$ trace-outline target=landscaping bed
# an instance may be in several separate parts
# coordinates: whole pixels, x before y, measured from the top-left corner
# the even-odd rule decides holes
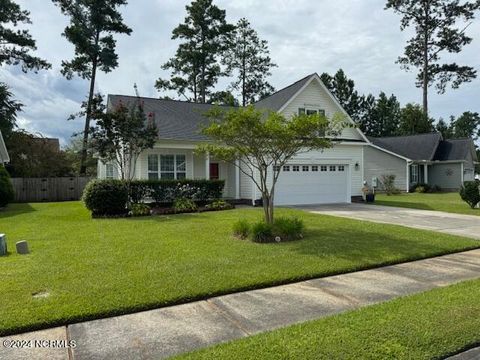
[[[228,211],[99,220],[93,219],[80,201],[64,203],[12,204],[0,213],[0,229],[7,234],[8,249],[14,249],[15,241],[28,240],[31,253],[23,256],[13,253],[0,259],[2,306],[0,310],[0,336],[9,334],[182,303],[228,293],[270,286],[430,257],[480,247],[478,241],[454,236],[383,224],[378,224],[306,213],[295,209],[277,209],[277,217],[301,218],[305,225],[304,239],[298,241],[267,244],[260,244],[237,239],[232,234],[233,224],[241,218],[252,224],[263,219],[262,209],[245,208]]]

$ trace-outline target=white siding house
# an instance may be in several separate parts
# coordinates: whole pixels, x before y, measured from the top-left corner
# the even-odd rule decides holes
[[[142,153],[136,166],[135,178],[140,179],[184,178],[193,179],[204,179],[217,178],[225,180],[224,197],[243,200],[253,203],[260,198],[260,194],[254,183],[244,172],[249,172],[249,168],[243,167],[241,172],[235,165],[216,161],[216,159],[193,153],[198,143],[211,141],[200,133],[200,128],[209,122],[204,115],[211,105],[159,99],[141,98],[145,110],[149,116],[154,118],[158,129],[158,140],[154,148]],[[350,202],[353,197],[360,196],[364,178],[363,148],[370,143],[360,130],[353,126],[345,129],[334,141],[334,147],[321,151],[301,152],[282,169],[276,192],[276,204],[283,205]],[[289,117],[299,113],[322,112],[329,118],[338,113],[344,114],[353,123],[344,110],[326,88],[317,74],[312,74],[258,102],[254,106],[259,109],[279,112]],[[99,178],[118,178],[118,173],[111,164],[105,164],[99,161]],[[109,108],[119,102],[128,102],[136,100],[129,96],[109,95]]]

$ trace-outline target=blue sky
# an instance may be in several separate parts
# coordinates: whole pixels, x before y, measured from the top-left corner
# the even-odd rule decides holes
[[[228,21],[235,22],[242,17],[248,18],[261,37],[268,40],[273,60],[280,66],[273,71],[271,83],[279,89],[313,72],[326,72],[333,73],[341,67],[354,80],[359,91],[376,95],[382,90],[389,94],[394,93],[403,104],[410,102],[421,103],[421,90],[414,86],[415,74],[403,72],[395,62],[398,56],[402,54],[404,45],[410,34],[399,30],[400,17],[384,9],[385,0],[277,0],[273,1],[247,0],[216,0],[216,4],[227,11]],[[69,81],[63,78],[60,72],[61,61],[73,57],[73,48],[61,35],[68,21],[49,0],[16,0],[22,7],[30,11],[33,24],[28,26],[38,45],[37,54],[51,62],[53,66],[52,70],[25,74],[18,68],[6,67],[0,69],[2,79],[10,85],[15,95],[26,107],[19,117],[19,125],[27,130],[62,139],[62,143],[66,144],[73,132],[80,131],[83,125],[81,120],[67,121],[69,114],[77,112],[88,91],[88,82],[78,78]],[[126,23],[133,29],[132,35],[118,37],[119,67],[111,73],[99,75],[96,90],[106,94],[134,94],[133,84],[137,83],[141,96],[159,96],[154,87],[155,79],[169,75],[160,68],[174,53],[178,43],[171,40],[171,30],[184,19],[186,0],[130,0],[130,4],[122,9]],[[444,95],[438,95],[431,89],[430,103],[431,115],[437,118],[458,115],[467,110],[480,112],[480,78],[456,90],[448,89]],[[474,66],[480,71],[480,20],[476,19],[468,30],[474,41],[460,54],[453,56],[457,63]],[[224,88],[229,83],[228,79],[222,79],[217,87]]]

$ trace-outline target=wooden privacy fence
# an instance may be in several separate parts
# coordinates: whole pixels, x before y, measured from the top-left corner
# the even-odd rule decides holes
[[[11,178],[15,194],[14,202],[45,202],[68,201],[79,200],[86,185],[92,178],[87,177],[58,177],[54,178]]]

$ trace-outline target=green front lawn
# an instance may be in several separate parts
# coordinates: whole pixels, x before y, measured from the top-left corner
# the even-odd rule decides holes
[[[480,209],[471,209],[467,203],[463,201],[458,193],[436,193],[432,194],[416,193],[412,193],[408,194],[403,194],[388,196],[384,194],[377,194],[375,204],[380,205],[401,207],[428,210],[442,211],[446,212],[462,214],[475,215],[480,216]]]
[[[441,359],[473,347],[480,345],[480,279],[394,300],[389,302],[334,316],[293,326],[181,356],[182,359],[299,359],[305,360],[330,359]]]
[[[256,244],[235,239],[231,235],[232,224],[241,217],[253,221],[262,218],[261,209],[245,209],[221,212],[129,219],[92,219],[80,202],[43,204],[15,204],[0,213],[0,230],[7,234],[10,256],[0,258],[0,292],[1,296],[0,317],[0,335],[158,307],[246,289],[262,287],[422,258],[479,247],[479,241],[407,228],[311,214],[291,209],[279,209],[278,214],[294,214],[303,217],[307,228],[306,239],[297,242],[278,244]],[[13,251],[15,241],[28,240],[32,253],[21,257]]]

